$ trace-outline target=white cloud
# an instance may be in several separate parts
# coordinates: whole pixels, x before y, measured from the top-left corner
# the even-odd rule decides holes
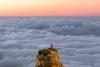
[[[74,66],[83,67],[100,67],[99,63],[100,63],[100,44],[100,38],[99,34],[100,30],[99,23],[91,23],[90,21],[82,19],[81,18],[79,22],[79,19],[69,19],[71,20],[66,19],[60,20],[60,22],[55,19],[56,20],[50,19],[48,19],[49,20],[43,18],[38,18],[40,19],[39,22],[37,18],[23,18],[25,19],[15,18],[11,19],[11,18],[6,19],[7,21],[7,22],[0,18],[0,38],[0,67],[33,67],[35,63],[35,57],[37,53],[37,52],[40,48],[49,47],[50,45],[50,43],[54,43],[54,47],[57,47],[59,50],[62,60],[63,63],[69,67],[76,67]],[[95,20],[89,19],[93,22]],[[4,23],[1,22],[2,20]],[[51,25],[51,20],[52,22],[52,24]],[[64,22],[61,23],[61,21],[62,21]],[[29,20],[31,21],[28,21]],[[86,22],[87,21],[89,22]],[[83,23],[80,23],[81,22]]]

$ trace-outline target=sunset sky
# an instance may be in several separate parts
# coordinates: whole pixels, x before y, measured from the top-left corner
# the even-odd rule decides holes
[[[100,16],[100,0],[0,0],[0,16]]]

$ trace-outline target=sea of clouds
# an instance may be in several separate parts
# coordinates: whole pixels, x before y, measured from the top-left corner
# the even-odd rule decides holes
[[[61,56],[62,61],[66,66],[67,67],[100,67],[100,17],[0,17],[0,67],[35,67],[35,60],[36,54],[37,54],[39,49],[47,47],[49,47],[51,43],[53,43],[55,47],[59,49],[59,52]]]

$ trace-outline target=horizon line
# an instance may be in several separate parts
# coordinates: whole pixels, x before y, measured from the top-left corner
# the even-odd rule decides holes
[[[8,15],[10,16],[0,16],[1,17],[95,17],[93,16],[99,17],[100,15],[89,15],[91,16],[87,15],[86,16],[84,15],[78,15],[66,16],[26,16],[28,15],[24,16],[20,15],[19,16],[15,16],[11,15],[12,16]]]

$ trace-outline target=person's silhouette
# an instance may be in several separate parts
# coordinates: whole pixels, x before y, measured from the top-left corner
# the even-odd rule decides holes
[[[53,48],[53,44],[51,42],[51,48]]]

